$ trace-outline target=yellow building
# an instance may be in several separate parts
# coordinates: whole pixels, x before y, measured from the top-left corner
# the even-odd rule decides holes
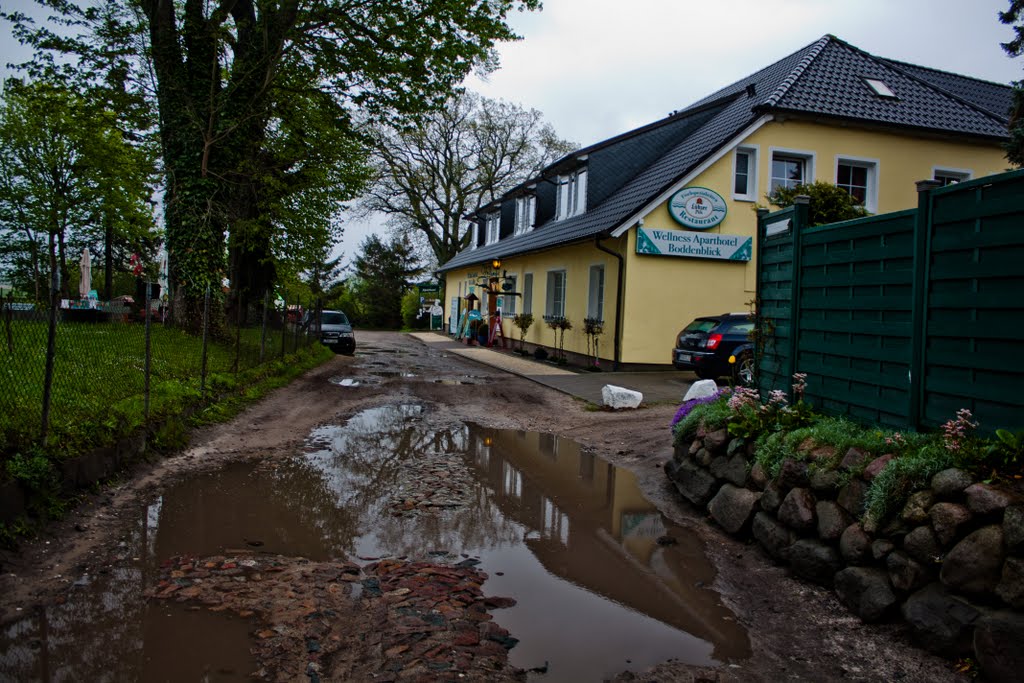
[[[564,333],[564,349],[570,357],[581,361],[589,351],[584,319],[602,321],[597,354],[605,367],[669,365],[677,332],[695,317],[746,310],[756,291],[755,204],[776,187],[818,181],[833,183],[852,193],[872,214],[916,207],[915,181],[932,178],[948,183],[1004,171],[1007,163],[1000,145],[1006,140],[1010,87],[873,56],[828,34],[818,41],[664,119],[572,153],[476,213],[473,244],[439,268],[446,282],[447,311],[455,334],[466,319],[466,297],[473,293],[484,316],[501,311],[503,334],[510,339],[520,338],[510,319],[518,312],[532,313],[535,321],[525,338],[529,348],[557,346],[556,334],[544,322],[565,317],[573,326]]]

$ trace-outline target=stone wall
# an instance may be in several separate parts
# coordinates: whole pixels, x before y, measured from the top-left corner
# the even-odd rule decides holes
[[[754,461],[755,449],[722,430],[705,434],[686,446],[678,446],[664,470],[682,496],[712,517],[729,534],[752,537],[773,560],[787,565],[794,575],[833,588],[842,603],[866,622],[904,618],[919,646],[949,658],[974,657],[989,681],[1018,681],[1024,668],[1024,501],[1015,493],[976,481],[963,470],[951,469],[936,474],[928,487],[913,493],[899,513],[879,524],[863,520],[865,498],[871,482],[892,459],[850,448],[836,468],[814,467],[815,460],[835,462],[837,454],[828,447],[806,453],[807,460],[785,460],[777,477],[772,478]]]

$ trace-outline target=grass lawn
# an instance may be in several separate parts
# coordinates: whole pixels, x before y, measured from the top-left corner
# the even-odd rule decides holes
[[[60,322],[57,327],[50,420],[50,436],[47,450],[57,456],[108,443],[143,423],[145,380],[145,328],[143,324],[115,322],[93,323]],[[16,320],[0,324],[0,461],[39,442],[42,416],[48,323],[41,320]],[[171,414],[199,401],[202,360],[202,339],[172,327],[155,324],[151,325],[151,418]],[[209,341],[207,355],[207,390],[222,391],[238,381],[237,373],[259,365],[261,330],[245,328],[241,331],[236,362],[236,331],[229,330],[229,340]],[[290,332],[268,330],[264,358],[269,361],[282,357],[282,343],[289,354],[306,341]]]

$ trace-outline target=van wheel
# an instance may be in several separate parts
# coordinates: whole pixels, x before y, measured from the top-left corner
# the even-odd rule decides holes
[[[753,355],[748,352],[744,352],[738,357],[733,370],[733,377],[734,381],[737,386],[752,387],[754,382],[755,367]]]

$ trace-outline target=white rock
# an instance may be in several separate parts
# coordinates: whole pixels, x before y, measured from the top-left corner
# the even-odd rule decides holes
[[[602,396],[604,404],[614,409],[629,408],[637,408],[641,404],[644,395],[640,392],[612,385],[605,385],[602,389]]]
[[[699,380],[693,383],[683,398],[683,402],[691,400],[709,397],[714,395],[718,390],[718,386],[714,380],[708,379],[706,380]]]

